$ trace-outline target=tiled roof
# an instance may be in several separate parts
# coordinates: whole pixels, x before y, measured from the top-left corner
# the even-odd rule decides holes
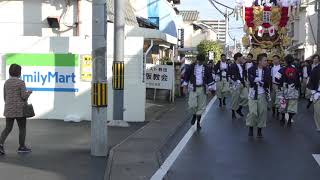
[[[196,21],[198,20],[199,12],[197,11],[180,11],[180,13],[178,14],[182,15],[184,21]]]
[[[129,0],[126,0],[125,9],[125,21],[126,25],[137,26],[139,26],[137,21],[133,7],[131,5]],[[114,0],[107,0],[107,13],[108,21],[114,22]]]

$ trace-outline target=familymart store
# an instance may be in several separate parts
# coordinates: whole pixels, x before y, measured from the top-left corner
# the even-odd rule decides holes
[[[24,80],[28,89],[33,91],[33,93],[30,97],[29,102],[32,103],[36,112],[36,118],[53,119],[64,119],[68,118],[86,120],[92,119],[90,111],[91,107],[91,75],[92,77],[91,69],[91,59],[90,55],[66,54],[46,54],[24,53],[10,53],[2,56],[2,59],[5,65],[5,76],[1,82],[2,88],[3,86],[4,80],[9,78],[8,70],[11,64],[15,63],[22,66],[22,70],[21,79]],[[4,106],[0,106],[2,111]]]

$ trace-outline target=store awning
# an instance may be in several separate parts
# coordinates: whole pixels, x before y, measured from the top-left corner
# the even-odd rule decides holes
[[[129,36],[136,37],[134,36],[144,37],[145,39],[149,39],[160,40],[170,44],[176,45],[178,41],[177,38],[170,35],[162,32],[158,30],[154,29],[150,29],[137,27],[134,27],[128,31],[127,36]]]

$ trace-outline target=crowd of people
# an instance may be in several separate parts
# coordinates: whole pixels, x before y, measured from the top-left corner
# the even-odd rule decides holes
[[[262,129],[266,127],[266,123],[268,118],[268,109],[272,110],[272,116],[279,120],[280,125],[290,127],[292,126],[293,117],[298,113],[298,101],[303,98],[308,100],[307,109],[314,103],[314,118],[317,130],[320,131],[320,56],[316,54],[310,60],[302,62],[297,61],[292,55],[286,55],[283,59],[278,55],[272,56],[272,63],[268,63],[268,55],[265,53],[259,54],[255,60],[250,52],[245,58],[241,53],[236,53],[232,62],[226,58],[226,55],[222,54],[220,60],[215,64],[210,60],[207,64],[205,55],[198,55],[196,61],[192,64],[184,68],[184,74],[182,84],[185,93],[189,93],[189,99],[188,103],[193,113],[193,117],[190,124],[194,125],[197,121],[197,130],[201,129],[200,123],[201,115],[205,111],[207,99],[207,95],[216,94],[219,101],[219,107],[222,108],[226,106],[228,97],[231,97],[230,103],[231,109],[231,118],[234,120],[239,117],[244,117],[243,108],[248,107],[249,111],[246,117],[246,123],[250,137],[254,136],[254,128],[257,128],[257,138],[263,138]]]

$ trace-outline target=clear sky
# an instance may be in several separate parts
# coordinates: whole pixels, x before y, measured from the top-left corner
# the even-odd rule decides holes
[[[203,20],[211,20],[224,19],[224,16],[219,13],[208,0],[181,0],[181,5],[177,6],[179,10],[196,10],[200,12],[200,19]],[[242,27],[243,25],[241,18],[239,18],[239,21],[236,21],[236,18],[232,15],[230,19],[230,34],[232,37],[236,37],[237,41],[241,40],[241,39],[243,35],[243,29],[238,29],[238,27]],[[235,7],[235,0],[216,0],[231,7]],[[227,10],[223,7],[218,5],[217,7],[224,12]],[[230,39],[229,44],[233,44],[233,40],[232,42]]]

